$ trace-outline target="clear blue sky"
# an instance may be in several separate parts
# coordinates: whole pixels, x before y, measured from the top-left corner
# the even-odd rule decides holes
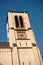
[[[42,58],[43,60],[43,0],[0,0],[0,42],[4,42],[7,41],[6,27],[6,21],[7,13],[6,15],[7,11],[11,10],[14,11],[14,10],[19,11],[26,11],[30,14],[29,15],[31,26],[34,32],[37,44],[39,47],[41,52]]]

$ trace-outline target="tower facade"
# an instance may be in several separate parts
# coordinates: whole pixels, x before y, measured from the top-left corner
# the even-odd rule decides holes
[[[29,18],[28,17],[28,13],[26,12],[10,12],[12,11],[8,12],[8,18],[6,26],[7,24],[7,35],[10,48],[13,48],[11,49],[15,52],[12,53],[13,57],[12,59],[13,61],[13,65],[42,65],[42,61],[39,49],[37,45],[36,44],[36,43],[33,31],[30,25]]]
[[[13,47],[13,44],[17,44],[15,45],[20,46],[20,44],[23,44],[21,46],[25,47],[23,46],[27,47],[26,46],[25,44],[29,44],[27,45],[30,46],[33,44],[37,44],[36,43],[33,32],[32,28],[31,28],[28,16],[28,13],[26,12],[8,12],[8,18],[6,26],[7,24],[7,36],[9,43],[10,47]],[[30,43],[27,43],[28,41]],[[24,43],[25,41],[26,43]]]

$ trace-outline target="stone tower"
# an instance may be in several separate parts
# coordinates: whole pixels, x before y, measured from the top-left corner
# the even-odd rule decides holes
[[[9,11],[8,14],[7,21],[6,26],[7,24],[7,38],[9,43],[10,49],[11,47],[13,52],[12,53],[12,65],[42,65],[42,61],[39,49],[37,45],[36,44],[36,43],[33,31],[30,25],[29,18],[28,17],[28,13],[26,12],[21,12]]]

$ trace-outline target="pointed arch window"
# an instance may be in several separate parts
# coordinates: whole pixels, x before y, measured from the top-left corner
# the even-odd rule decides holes
[[[15,16],[15,21],[16,27],[19,27],[18,16]]]
[[[24,27],[23,23],[23,19],[22,16],[19,16],[20,24],[21,27]]]
[[[17,15],[13,18],[15,18],[15,22],[16,28],[24,28],[23,17],[21,16],[18,17]]]

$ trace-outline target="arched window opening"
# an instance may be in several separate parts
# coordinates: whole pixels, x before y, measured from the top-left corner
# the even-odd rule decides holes
[[[18,17],[16,15],[15,17],[15,21],[16,27],[19,27]]]
[[[23,19],[22,16],[19,16],[20,24],[21,27],[24,27],[23,23]]]

